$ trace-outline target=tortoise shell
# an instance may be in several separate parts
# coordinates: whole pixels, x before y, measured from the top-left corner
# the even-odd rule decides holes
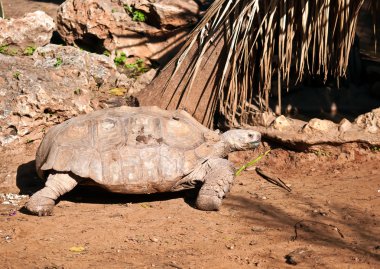
[[[64,172],[70,172],[82,178],[90,179],[108,190],[125,193],[147,193],[167,191],[180,179],[191,171],[212,152],[212,144],[219,140],[219,135],[203,126],[186,112],[181,110],[173,111],[162,110],[157,107],[120,107],[98,111],[71,119],[51,128],[42,141],[36,156],[36,167],[41,178],[51,171]]]

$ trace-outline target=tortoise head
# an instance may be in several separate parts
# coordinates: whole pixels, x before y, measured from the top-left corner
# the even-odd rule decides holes
[[[261,139],[261,135],[258,131],[239,129],[235,129],[237,130],[230,130],[222,134],[223,139],[229,146],[231,150],[231,151],[238,150],[243,150],[252,149],[258,147],[260,143]]]

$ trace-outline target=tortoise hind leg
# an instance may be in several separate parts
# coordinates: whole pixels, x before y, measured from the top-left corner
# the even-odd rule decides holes
[[[56,174],[50,174],[45,184],[45,187],[39,191],[33,194],[25,206],[31,213],[36,214],[40,216],[44,216],[51,215],[55,204],[55,200],[60,196],[72,190],[76,186],[78,182],[67,173],[58,173]]]
[[[235,173],[234,169],[232,165],[228,160],[222,159],[212,159],[207,162],[209,168],[207,173],[204,179],[203,185],[200,190],[196,202],[196,207],[201,210],[211,211],[212,210],[219,210],[221,204],[224,197],[229,191],[233,183],[235,177]]]

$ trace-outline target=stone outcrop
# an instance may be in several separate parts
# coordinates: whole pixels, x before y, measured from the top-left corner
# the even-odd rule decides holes
[[[115,54],[115,51],[123,52],[129,57],[133,56],[145,58],[163,63],[171,57],[176,48],[183,40],[184,35],[189,31],[188,27],[195,24],[198,19],[199,7],[196,1],[190,0],[181,1],[165,0],[150,1],[144,0],[140,1],[132,0],[117,1],[107,0],[103,1],[97,0],[67,0],[60,7],[58,11],[57,20],[58,32],[67,44],[76,44],[80,46],[87,46],[91,47],[98,52],[109,51]],[[143,21],[139,21],[139,18],[134,17],[137,11],[142,13]]]
[[[74,47],[48,45],[37,49],[31,57],[11,56],[0,54],[0,113],[0,145],[5,145],[17,141],[24,143],[41,138],[48,127],[80,114],[86,113],[98,109],[128,104],[127,95],[140,83],[118,72],[112,60],[106,56],[86,52]],[[114,95],[112,89],[117,89],[121,94]]]
[[[31,46],[36,47],[43,46],[49,43],[52,37],[53,32],[56,27],[54,22],[52,18],[42,11],[35,11],[35,12],[26,14],[24,17],[15,19],[4,19],[0,18],[0,46],[2,46],[3,50],[10,49],[9,54],[18,54],[26,48]]]
[[[261,132],[264,137],[296,149],[306,149],[314,145],[321,145],[325,144],[332,145],[336,145],[353,142],[366,144],[370,146],[380,146],[380,107],[357,117],[353,123],[344,118],[338,125],[332,121],[313,118],[308,122],[300,120],[287,118],[283,116],[278,117],[273,119],[269,126],[267,121],[268,117],[267,114],[259,114],[257,115],[253,126],[244,126]],[[260,124],[264,122],[266,125]],[[260,121],[260,115],[262,119]]]

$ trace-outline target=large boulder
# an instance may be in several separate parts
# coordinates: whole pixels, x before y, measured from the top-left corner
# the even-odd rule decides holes
[[[15,19],[4,19],[0,18],[0,46],[2,46],[2,50],[9,50],[8,53],[11,54],[18,54],[18,52],[22,52],[25,48],[30,47],[36,47],[43,46],[49,43],[52,37],[53,32],[56,26],[52,18],[42,11],[35,11],[35,12],[26,14],[24,17]]]
[[[102,52],[106,50],[111,52],[122,51],[129,57],[133,56],[145,58],[164,63],[172,56],[176,48],[183,40],[184,35],[189,32],[189,26],[194,25],[198,21],[199,11],[199,5],[193,0],[174,1],[172,0],[158,0],[154,1],[140,0],[121,0],[117,1],[107,0],[103,1],[97,0],[67,0],[59,7],[57,18],[57,22],[58,32],[67,44],[75,44],[81,46],[87,46],[97,52]]]
[[[41,138],[49,126],[59,123],[74,116],[98,109],[129,104],[126,99],[129,90],[134,89],[136,81],[118,72],[114,63],[109,57],[87,52],[74,47],[50,45],[36,49],[32,57],[11,56],[0,54],[0,113],[0,146],[16,142],[27,142]]]

